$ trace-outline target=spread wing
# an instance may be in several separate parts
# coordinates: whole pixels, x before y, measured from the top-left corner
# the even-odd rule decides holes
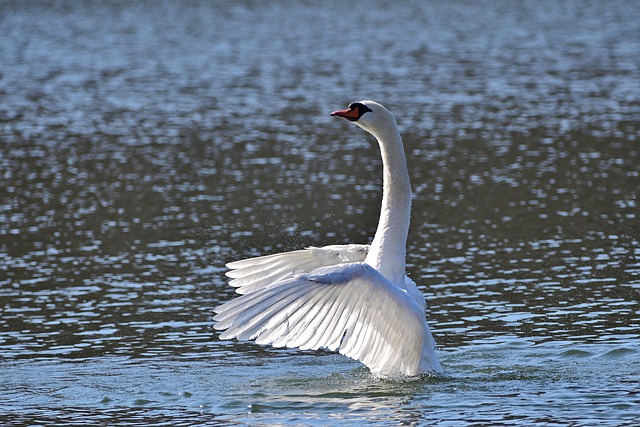
[[[442,371],[434,352],[435,344],[425,318],[424,312],[411,295],[391,283],[368,264],[357,262],[319,268],[309,273],[297,275],[273,282],[245,294],[216,308],[216,329],[226,331],[221,334],[220,339],[254,340],[259,344],[271,344],[276,347],[298,347],[302,349],[326,348],[360,361],[371,369],[373,373],[385,376],[414,375],[429,371]]]
[[[229,284],[237,288],[236,292],[240,294],[250,293],[269,284],[297,274],[310,272],[320,267],[352,262],[362,262],[366,257],[370,245],[351,244],[347,245],[332,245],[321,247],[311,247],[301,250],[257,257],[228,263],[227,267],[232,269],[225,274],[232,279]]]

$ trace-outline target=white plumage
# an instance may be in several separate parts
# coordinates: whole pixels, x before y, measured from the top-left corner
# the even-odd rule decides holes
[[[333,245],[259,257],[229,263],[227,276],[233,279],[230,283],[241,296],[216,308],[216,329],[223,330],[220,339],[254,340],[258,344],[270,344],[274,346],[307,349],[325,348],[360,361],[376,375],[388,377],[411,376],[427,372],[442,372],[435,350],[435,344],[425,318],[426,301],[414,282],[405,275],[405,251],[409,224],[411,191],[403,146],[393,116],[381,105],[371,101],[362,101],[350,105],[348,110],[335,111],[332,115],[346,118],[374,135],[379,143],[383,160],[383,197],[380,221],[371,245]]]

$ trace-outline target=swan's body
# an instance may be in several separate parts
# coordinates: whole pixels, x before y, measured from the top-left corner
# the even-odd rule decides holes
[[[326,348],[363,362],[374,374],[388,377],[417,375],[428,372],[443,372],[435,352],[435,343],[425,318],[426,301],[415,284],[405,273],[406,243],[410,221],[411,189],[403,146],[394,117],[381,105],[371,101],[360,101],[346,110],[336,111],[332,115],[346,118],[375,136],[379,143],[383,162],[383,198],[379,224],[371,245],[334,245],[260,257],[229,263],[227,276],[233,279],[230,283],[241,296],[216,308],[216,329],[227,330],[220,335],[221,339],[255,340],[259,344],[306,349]]]

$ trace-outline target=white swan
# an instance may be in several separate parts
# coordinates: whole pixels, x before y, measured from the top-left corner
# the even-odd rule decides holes
[[[428,372],[443,372],[435,351],[435,343],[425,317],[426,301],[414,282],[405,275],[405,258],[411,206],[411,190],[403,144],[393,115],[381,105],[372,101],[362,101],[330,114],[350,120],[377,138],[383,161],[383,196],[379,224],[371,245],[333,245],[259,257],[229,263],[227,276],[233,279],[230,283],[241,296],[216,308],[215,329],[227,330],[220,335],[221,339],[255,340],[257,344],[271,344],[276,347],[311,349],[326,348],[362,362],[376,375],[385,377],[412,376]]]

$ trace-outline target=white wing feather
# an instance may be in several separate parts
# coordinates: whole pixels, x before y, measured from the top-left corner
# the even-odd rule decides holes
[[[259,344],[271,344],[276,347],[298,347],[302,349],[327,348],[362,362],[375,374],[384,376],[413,375],[428,371],[442,372],[441,367],[434,352],[435,344],[427,324],[423,308],[408,292],[395,286],[368,264],[357,262],[317,268],[313,272],[286,277],[252,289],[241,296],[216,308],[216,330],[227,330],[221,334],[220,339],[254,340]],[[258,263],[240,265],[239,269],[251,268],[273,262],[273,258],[261,265],[261,261],[274,256],[258,258]],[[309,258],[307,254],[303,254],[298,260]],[[232,262],[232,267],[240,264]]]
[[[311,247],[301,250],[257,257],[228,263],[227,267],[232,269],[225,274],[232,279],[229,284],[237,288],[236,292],[240,294],[246,294],[262,288],[269,284],[297,274],[308,273],[320,267],[352,262],[362,262],[366,257],[370,245],[351,244],[347,245],[332,245],[321,247]]]

